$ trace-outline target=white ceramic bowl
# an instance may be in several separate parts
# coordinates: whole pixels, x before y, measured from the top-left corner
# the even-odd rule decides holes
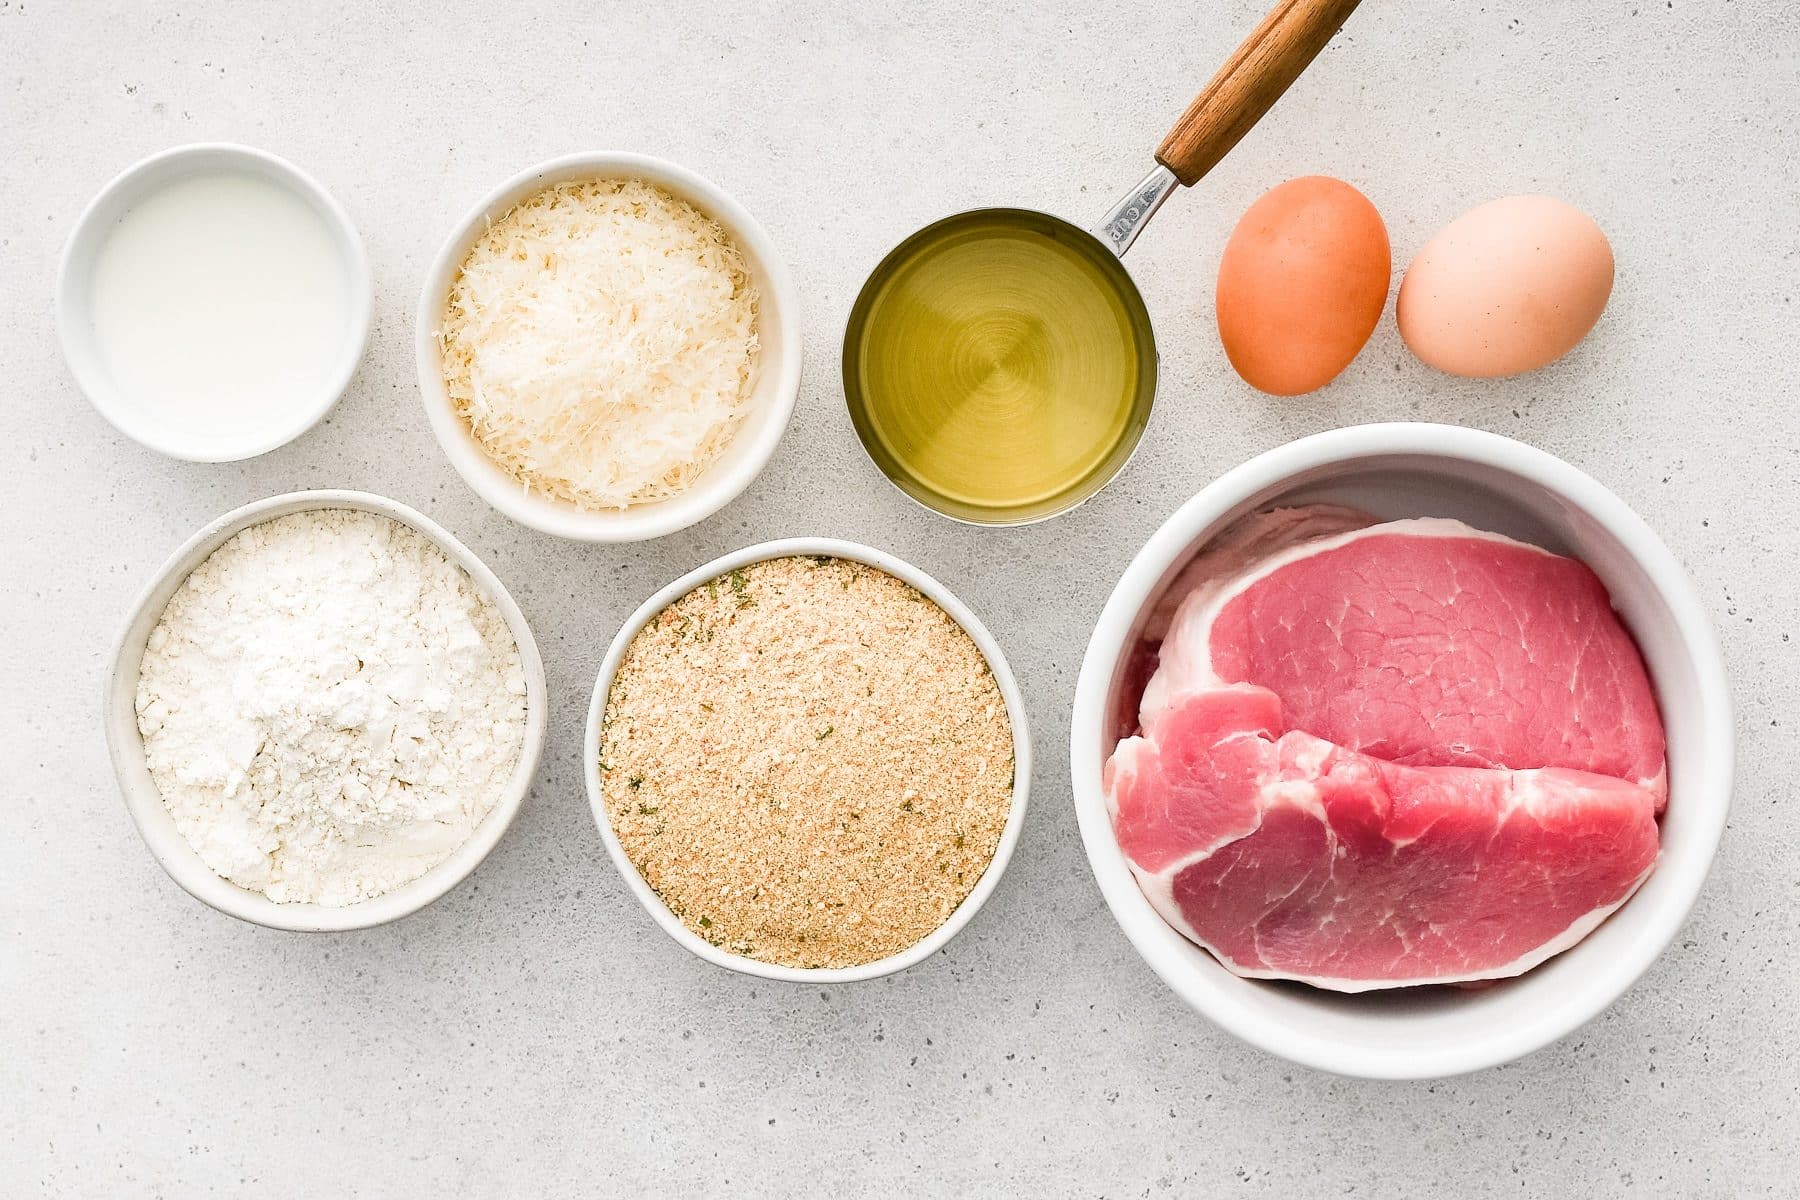
[[[894,556],[856,543],[829,538],[803,537],[767,542],[743,548],[699,567],[662,588],[637,609],[617,633],[600,668],[589,711],[584,748],[584,770],[592,812],[610,857],[639,902],[670,937],[694,954],[711,963],[757,977],[781,981],[809,983],[848,983],[873,979],[911,967],[945,946],[971,919],[997,887],[1022,831],[1031,779],[1032,751],[1023,700],[1000,646],[972,611],[936,579]],[[648,621],[693,589],[732,570],[765,560],[803,555],[823,555],[865,563],[910,584],[943,608],[971,637],[985,658],[1006,704],[1013,740],[1015,768],[1011,809],[994,855],[979,881],[944,923],[928,936],[902,952],[866,964],[842,968],[796,968],[763,962],[722,950],[690,931],[655,893],[631,861],[614,832],[603,802],[599,766],[604,707],[615,675],[629,645]]]
[[[787,269],[760,224],[726,192],[700,175],[660,158],[621,152],[579,153],[541,163],[502,183],[471,210],[445,242],[425,279],[417,313],[415,343],[420,389],[431,428],[457,472],[476,493],[509,518],[546,533],[590,542],[627,542],[662,536],[701,521],[734,499],[767,465],[791,416],[798,392],[801,362],[801,336],[798,294]],[[760,297],[758,329],[761,350],[747,414],[724,453],[691,486],[676,496],[615,511],[590,511],[563,500],[528,492],[485,453],[453,406],[444,383],[438,334],[448,293],[470,249],[490,225],[530,195],[558,182],[604,178],[637,178],[661,186],[719,222],[741,250]]]
[[[1728,687],[1719,644],[1694,587],[1664,543],[1621,500],[1583,472],[1542,451],[1484,431],[1429,424],[1380,424],[1338,430],[1289,443],[1230,471],[1177,510],[1133,559],[1102,612],[1082,666],[1072,718],[1071,768],[1079,822],[1090,862],[1116,920],[1150,967],[1187,1002],[1222,1027],[1258,1047],[1310,1067],[1370,1078],[1430,1078],[1476,1070],[1523,1056],[1577,1029],[1623,994],[1672,940],[1698,897],[1724,826],[1730,798],[1734,749]],[[1101,785],[1101,768],[1115,741],[1126,656],[1151,605],[1198,548],[1235,518],[1267,506],[1315,501],[1347,503],[1389,518],[1448,516],[1583,559],[1600,575],[1646,658],[1666,726],[1670,791],[1659,864],[1635,897],[1581,943],[1523,977],[1481,990],[1430,988],[1352,995],[1238,978],[1164,922],[1142,895],[1114,838]]]
[[[271,451],[308,431],[331,410],[349,384],[367,345],[372,315],[372,279],[363,243],[347,212],[318,181],[288,161],[260,149],[229,143],[199,143],[175,147],[145,158],[119,174],[97,194],[77,220],[61,257],[56,304],[59,338],[72,375],[97,411],[121,432],[153,450],[187,461],[221,462],[239,460]],[[311,207],[330,233],[344,262],[350,289],[343,301],[347,314],[344,341],[327,381],[312,400],[242,437],[201,441],[165,427],[144,412],[112,378],[96,345],[90,310],[90,285],[97,255],[111,231],[130,209],[151,194],[181,180],[206,173],[248,174],[277,184]]]
[[[523,613],[496,576],[463,543],[417,511],[386,498],[362,492],[320,490],[279,495],[242,506],[209,523],[173,553],[139,597],[117,641],[105,689],[103,714],[109,753],[127,809],[150,850],[167,873],[191,895],[225,914],[272,928],[310,932],[369,928],[409,915],[436,900],[461,882],[499,842],[517,813],[535,775],[545,739],[547,696],[542,660]],[[231,536],[248,527],[292,513],[317,509],[354,509],[383,515],[416,529],[465,570],[502,613],[519,649],[526,686],[527,720],[519,759],[502,795],[465,844],[420,877],[388,893],[347,906],[333,907],[307,903],[280,903],[229,882],[212,871],[186,841],[171,817],[146,766],[134,707],[141,660],[148,638],[170,599],[192,571]]]

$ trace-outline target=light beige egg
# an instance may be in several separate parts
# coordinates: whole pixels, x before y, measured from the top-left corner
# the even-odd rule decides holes
[[[1402,339],[1421,360],[1450,374],[1473,377],[1504,377],[1540,368],[1567,353],[1593,328],[1608,301],[1614,277],[1614,262],[1609,240],[1590,217],[1563,201],[1544,196],[1524,195],[1501,198],[1477,207],[1446,226],[1417,253],[1407,271],[1399,293],[1396,319]]]

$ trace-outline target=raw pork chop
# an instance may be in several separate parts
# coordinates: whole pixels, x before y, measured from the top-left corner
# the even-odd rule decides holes
[[[1140,733],[1119,742],[1104,779],[1118,839],[1147,896],[1169,922],[1243,976],[1296,979],[1343,991],[1516,976],[1575,943],[1628,898],[1654,866],[1665,787],[1663,731],[1642,661],[1597,578],[1584,564],[1446,519],[1382,523],[1347,509],[1318,506],[1252,516],[1215,541],[1178,583],[1188,589],[1169,625],[1139,709]]]

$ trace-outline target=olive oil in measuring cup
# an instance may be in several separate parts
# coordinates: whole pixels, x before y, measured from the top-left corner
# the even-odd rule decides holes
[[[938,222],[899,245],[877,268],[854,308],[845,340],[844,373],[850,412],[865,447],[883,472],[914,499],[951,517],[980,524],[1017,524],[1042,519],[1078,504],[1106,483],[1128,459],[1148,418],[1158,370],[1148,315],[1117,256],[1092,235],[1030,211],[999,209],[966,213]]]

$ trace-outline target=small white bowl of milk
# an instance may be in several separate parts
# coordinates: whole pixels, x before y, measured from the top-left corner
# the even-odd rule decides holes
[[[191,461],[232,461],[267,452],[305,433],[329,411],[347,386],[366,347],[372,308],[372,279],[360,237],[346,212],[318,182],[280,157],[242,145],[211,143],[176,147],[143,160],[113,179],[81,214],[63,255],[57,302],[59,334],[72,374],[97,410],[117,429],[153,450]]]

